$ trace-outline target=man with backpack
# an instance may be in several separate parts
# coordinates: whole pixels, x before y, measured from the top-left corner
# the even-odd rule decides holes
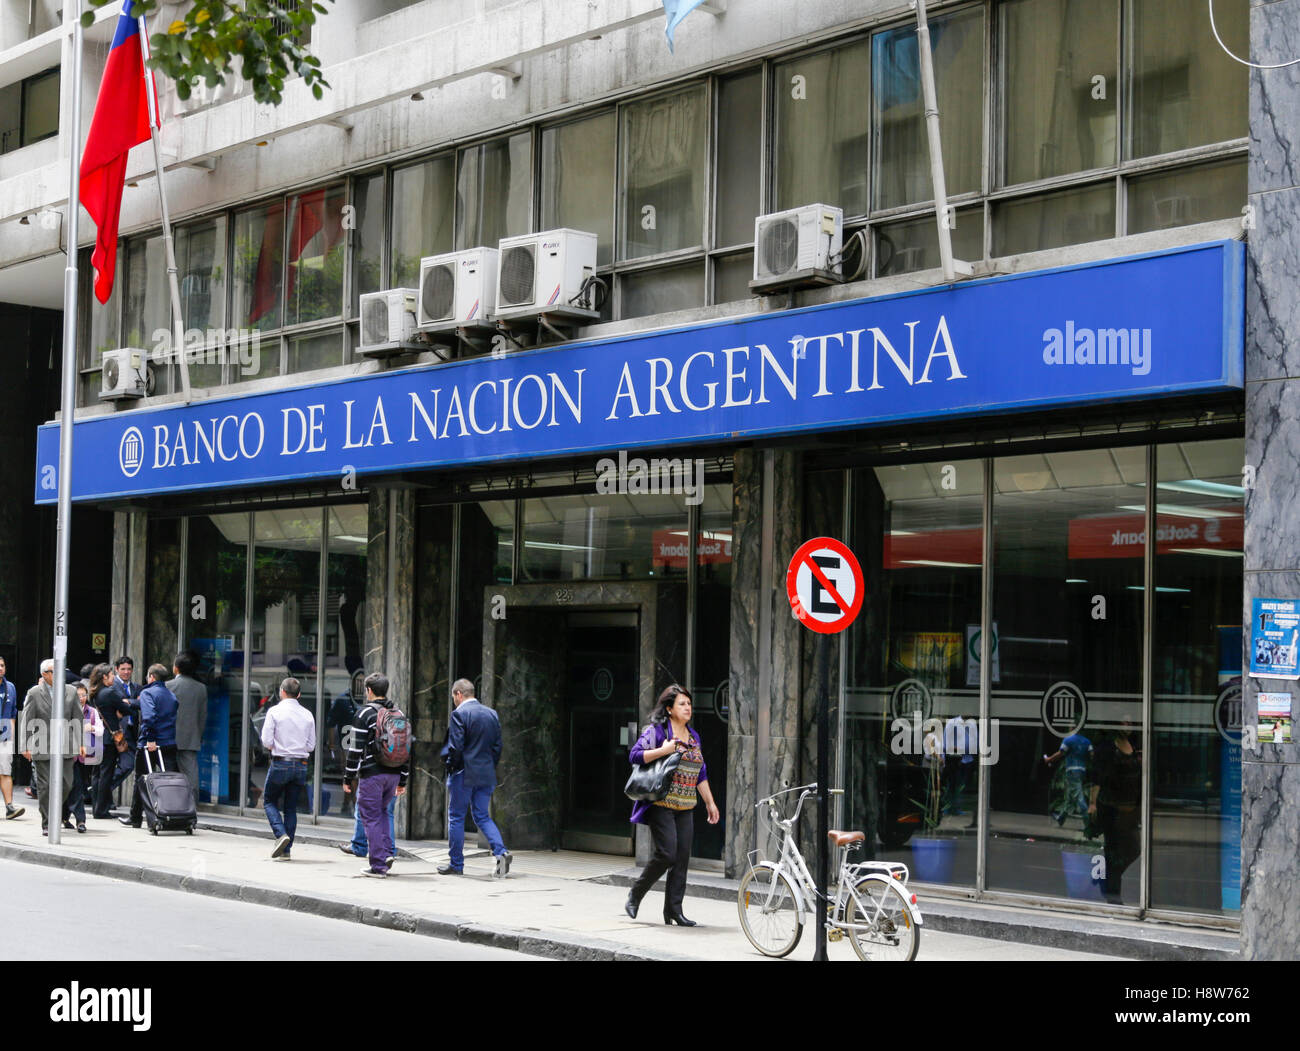
[[[386,810],[391,800],[404,794],[409,772],[411,733],[408,718],[388,699],[389,679],[376,671],[365,678],[366,702],[357,713],[352,726],[352,738],[345,765],[343,789],[346,794],[355,792],[356,806],[365,830],[369,865],[361,871],[368,876],[386,877],[395,848],[386,817]]]
[[[490,814],[491,798],[497,783],[496,770],[502,751],[502,737],[498,713],[477,701],[473,683],[467,679],[459,679],[452,685],[452,697],[455,708],[451,715],[447,742],[442,751],[448,774],[449,840],[449,862],[436,870],[442,875],[459,875],[463,873],[464,820],[467,811],[472,811],[476,826],[487,838],[495,859],[493,877],[507,876],[512,859]]]

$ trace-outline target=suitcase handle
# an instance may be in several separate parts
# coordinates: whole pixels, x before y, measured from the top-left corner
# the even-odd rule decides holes
[[[146,758],[147,772],[151,773],[155,772],[152,765],[152,757],[155,753],[148,749],[147,745],[141,745],[145,752]],[[160,747],[157,752],[159,768],[159,772],[165,772],[165,767]]]

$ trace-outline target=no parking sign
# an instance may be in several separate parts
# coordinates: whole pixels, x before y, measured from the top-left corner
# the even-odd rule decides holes
[[[855,556],[842,542],[828,537],[819,537],[806,542],[794,553],[787,571],[787,592],[795,617],[811,630],[825,634],[838,633],[848,627],[859,613],[863,599],[864,587],[862,570]]]

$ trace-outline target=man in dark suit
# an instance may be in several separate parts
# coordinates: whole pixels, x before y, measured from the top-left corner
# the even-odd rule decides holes
[[[448,772],[449,842],[449,863],[438,867],[438,873],[446,875],[463,873],[464,820],[467,810],[472,812],[477,827],[487,838],[496,861],[493,876],[503,877],[508,873],[512,859],[490,814],[491,797],[496,785],[496,767],[501,755],[502,739],[497,712],[477,702],[473,683],[466,679],[459,679],[452,685],[452,697],[455,708],[451,716],[447,742],[442,751]]]
[[[197,799],[199,786],[198,777],[198,758],[206,725],[208,698],[207,687],[194,677],[198,662],[196,657],[191,651],[182,651],[175,656],[172,669],[175,677],[166,683],[167,688],[175,695],[179,704],[176,728],[177,761],[180,771],[185,774]]]

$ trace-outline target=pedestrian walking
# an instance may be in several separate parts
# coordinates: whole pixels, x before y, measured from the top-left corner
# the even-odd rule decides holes
[[[487,838],[495,859],[493,875],[501,878],[508,874],[512,858],[490,813],[491,798],[497,784],[496,771],[502,752],[502,739],[499,718],[494,710],[483,705],[476,699],[474,684],[463,677],[452,685],[452,697],[455,707],[451,715],[447,742],[443,750],[448,775],[449,839],[449,862],[437,868],[441,875],[458,875],[463,873],[464,820],[467,811],[472,812],[476,826]]]
[[[343,853],[358,857],[368,857],[368,840],[365,827],[362,821],[360,812],[354,808],[354,833],[351,841],[338,843],[338,847]],[[387,803],[386,814],[390,840],[394,843],[394,855],[395,855],[395,812],[396,796]],[[396,856],[389,856],[385,860],[390,868],[396,860]]]
[[[681,756],[666,798],[655,802],[638,801],[633,809],[630,821],[650,825],[655,853],[629,892],[624,911],[632,918],[636,918],[641,900],[663,874],[667,872],[663,916],[666,925],[696,926],[682,912],[693,833],[693,812],[700,797],[705,802],[708,823],[716,824],[721,818],[709,786],[699,736],[691,725],[692,701],[690,694],[678,685],[671,685],[664,690],[658,699],[652,720],[630,750],[629,759],[634,766],[649,763],[677,751]]]
[[[390,684],[385,675],[375,672],[365,678],[366,701],[353,720],[350,745],[345,764],[343,787],[345,793],[355,793],[355,805],[365,830],[369,863],[362,871],[366,876],[387,877],[396,846],[384,813],[395,798],[404,794],[409,773],[410,732],[406,718],[387,696]]]
[[[25,813],[25,808],[13,805],[13,764],[16,748],[17,689],[7,677],[7,666],[5,658],[0,655],[0,795],[3,799],[6,819],[14,819]]]
[[[178,700],[176,740],[178,769],[186,775],[197,798],[199,786],[198,758],[206,725],[208,700],[207,687],[194,677],[198,664],[196,656],[190,650],[176,653],[173,663],[173,678],[165,684]]]
[[[132,719],[132,704],[119,690],[113,667],[106,663],[95,666],[91,673],[90,702],[99,712],[105,728],[105,755],[96,772],[94,797],[93,818],[102,820],[113,819],[112,795],[134,768],[136,735]]]
[[[316,746],[316,728],[314,716],[300,705],[301,684],[295,677],[285,677],[279,689],[279,702],[268,710],[261,730],[261,741],[271,757],[263,789],[264,810],[276,841],[270,857],[289,859],[295,834],[299,800],[309,803],[308,776],[308,760]]]
[[[104,757],[104,723],[97,709],[89,703],[89,694],[86,686],[80,684],[76,687],[83,718],[84,734],[81,754],[74,760],[72,783],[65,798],[63,813],[63,827],[73,828],[71,818],[76,818],[75,828],[78,833],[86,833],[85,814],[86,790],[91,781],[91,777]]]
[[[57,709],[54,703],[54,659],[46,659],[41,666],[41,680],[30,689],[25,697],[19,734],[25,757],[32,763],[43,834],[47,831],[50,811],[50,769],[53,734],[61,731],[60,747],[63,785],[65,789],[71,782],[75,757],[84,751],[82,714],[75,687],[69,684],[62,685],[63,701]],[[54,802],[61,812],[62,797]]]
[[[161,756],[163,769],[176,771],[176,719],[179,706],[176,696],[166,687],[167,668],[161,664],[152,664],[147,671],[148,685],[139,693],[140,722],[136,753],[135,770],[136,776],[130,814],[118,819],[122,824],[139,829],[143,821],[143,800],[141,792],[141,778],[150,771],[151,759],[146,757],[147,752]]]

